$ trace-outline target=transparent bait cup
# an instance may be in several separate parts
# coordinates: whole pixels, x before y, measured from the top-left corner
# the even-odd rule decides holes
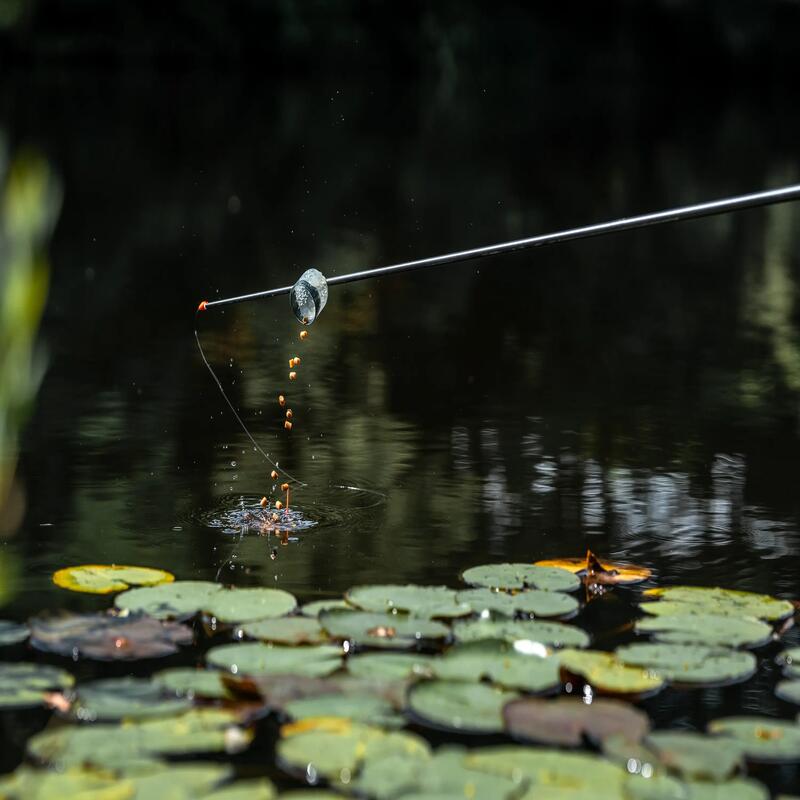
[[[289,294],[292,310],[298,321],[305,325],[311,325],[323,310],[328,298],[328,288],[326,279],[320,271],[312,268],[305,271],[292,288]]]

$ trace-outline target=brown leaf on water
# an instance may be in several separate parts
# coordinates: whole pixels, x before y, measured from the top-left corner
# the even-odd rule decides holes
[[[50,618],[41,617],[31,620],[30,645],[40,650],[74,658],[86,658],[100,660],[134,660],[168,656],[178,651],[178,645],[192,644],[194,632],[186,626],[175,622],[162,622],[143,614],[133,614],[123,617],[99,613],[95,614],[76,614]]]
[[[579,576],[588,585],[594,584],[605,585],[630,584],[642,582],[650,578],[652,574],[652,570],[644,566],[605,561],[596,556],[592,551],[588,550],[585,558],[566,558],[541,560],[534,563],[538,566],[557,567],[568,570]]]

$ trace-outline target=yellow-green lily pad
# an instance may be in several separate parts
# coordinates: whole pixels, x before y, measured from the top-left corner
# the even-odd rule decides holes
[[[313,677],[320,677],[328,675],[338,669],[342,663],[343,652],[341,647],[332,645],[298,647],[271,645],[259,642],[224,645],[213,648],[206,654],[207,664],[227,670],[236,675],[261,675],[292,674]]]
[[[352,610],[334,610],[322,612],[319,617],[319,625],[334,639],[349,640],[358,645],[366,645],[389,648],[405,648],[417,646],[423,639],[443,639],[449,635],[450,629],[440,622],[431,619],[412,616],[402,613],[378,613]]]
[[[64,568],[55,572],[52,577],[54,583],[62,588],[78,592],[98,594],[105,594],[127,590],[133,586],[151,586],[175,581],[173,574],[163,570],[146,567],[115,565],[103,565],[91,564]]]
[[[408,707],[414,714],[425,722],[439,728],[466,733],[496,733],[503,730],[502,708],[508,702],[517,698],[519,694],[486,684],[456,681],[434,680],[417,683],[408,692]]]
[[[755,673],[757,664],[755,657],[750,652],[693,645],[645,643],[635,643],[617,648],[615,656],[627,665],[646,668],[658,673],[671,682],[701,685],[719,685],[739,682],[747,679]]]
[[[129,780],[118,778],[112,775],[99,773],[86,769],[75,768],[60,772],[45,770],[36,770],[26,765],[22,765],[13,772],[0,778],[0,797],[6,800],[134,800],[136,791],[134,784]]]
[[[740,617],[752,617],[770,621],[777,621],[785,618],[794,613],[794,607],[790,601],[780,599],[764,594],[714,587],[670,586],[650,589],[645,592],[646,596],[682,604],[689,604],[699,607],[703,613],[722,615],[732,615]],[[649,613],[658,614],[682,613],[681,608],[659,610],[649,604],[643,604]]]
[[[556,567],[548,567],[522,563],[502,563],[482,565],[470,568],[462,572],[462,579],[469,584],[494,589],[519,589],[528,588],[551,591],[577,591],[581,582],[572,572]]]
[[[217,795],[211,794],[220,783],[230,777],[231,769],[228,765],[199,762],[183,763],[163,764],[159,769],[145,770],[132,772],[125,770],[125,778],[133,783],[136,792],[135,796],[136,800],[147,798],[163,798],[167,800],[193,800]]]
[[[453,631],[456,641],[469,642],[491,639],[509,642],[526,641],[534,642],[549,647],[587,647],[591,641],[589,635],[581,629],[573,626],[551,621],[528,620],[478,619],[458,622],[454,625]]]
[[[768,717],[750,716],[738,716],[714,720],[708,724],[708,732],[721,736],[730,737],[743,746],[745,755],[750,759],[767,762],[791,762],[800,761],[800,724]]]
[[[627,665],[611,653],[587,650],[566,649],[557,654],[562,668],[574,674],[579,675],[598,691],[611,694],[649,694],[660,690],[664,684],[664,678],[650,670]]]
[[[354,587],[348,590],[345,596],[347,603],[364,611],[379,612],[403,612],[422,618],[431,618],[442,617],[446,618],[466,616],[472,612],[471,606],[458,602],[455,591],[444,586],[434,586],[386,584],[388,585],[367,585]]]
[[[319,644],[329,641],[330,638],[316,619],[298,616],[261,620],[244,624],[240,629],[246,636],[263,641],[290,645],[313,644]]]
[[[416,679],[424,677],[432,677],[431,665],[433,660],[430,656],[420,654],[398,653],[388,652],[384,653],[362,653],[348,656],[346,666],[349,673],[354,676],[365,678],[406,679]]]
[[[763,621],[753,618],[741,618],[727,615],[698,613],[681,615],[643,618],[636,623],[636,632],[653,634],[660,641],[685,644],[697,644],[709,646],[735,647],[756,647],[764,644],[772,638],[773,632],[771,627]]]
[[[202,800],[272,800],[277,797],[275,788],[271,781],[265,778],[256,778],[258,779],[239,780],[206,794],[202,794]]]
[[[457,596],[458,601],[470,605],[476,613],[487,611],[512,617],[516,614],[528,614],[538,617],[567,617],[575,614],[579,608],[578,602],[571,596],[563,592],[532,589],[512,593],[484,588],[476,588],[459,592]]]
[[[51,691],[67,689],[74,684],[74,678],[70,673],[52,666],[34,663],[19,662],[15,663],[0,663],[0,709],[25,708],[43,705],[45,701],[45,694]]]

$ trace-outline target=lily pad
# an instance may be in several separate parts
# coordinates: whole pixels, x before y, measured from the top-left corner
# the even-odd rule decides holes
[[[699,645],[635,643],[618,648],[615,653],[618,659],[628,665],[647,668],[658,673],[671,682],[706,685],[734,683],[748,679],[755,673],[757,664],[755,657],[749,652],[707,647]]]
[[[267,588],[242,588],[240,589],[228,589],[212,594],[204,610],[221,622],[241,623],[272,618],[281,617],[292,612],[298,606],[294,596],[282,590]]]
[[[161,755],[180,755],[193,753],[236,752],[247,746],[252,737],[252,732],[237,726],[238,718],[233,712],[221,709],[194,709],[171,718],[131,721],[121,725],[66,726],[37,734],[28,741],[27,748],[29,755],[36,760],[61,769],[85,765],[118,769],[139,759]]]
[[[320,613],[319,623],[333,639],[349,640],[359,645],[368,645],[376,647],[397,648],[415,647],[422,639],[443,639],[451,633],[447,626],[438,621],[401,614],[358,611],[333,610]]]
[[[300,607],[300,613],[305,616],[310,617],[318,617],[321,612],[336,609],[343,609],[348,610],[354,607],[342,599],[329,599],[323,600],[313,601],[305,604]]]
[[[159,685],[146,679],[129,677],[99,680],[79,685],[72,704],[71,713],[77,720],[90,722],[101,721],[115,721],[125,719],[137,719],[178,714],[191,707],[191,701],[185,697],[181,698],[169,692]]]
[[[468,683],[456,681],[435,680],[417,683],[409,690],[408,699],[409,709],[422,720],[439,728],[468,733],[495,733],[503,730],[502,710],[504,705],[520,696],[516,693],[481,683]]]
[[[646,746],[654,752],[660,764],[686,779],[705,780],[720,782],[731,776],[740,769],[743,763],[743,749],[740,744],[728,737],[712,737],[697,733],[681,731],[657,731],[650,734],[645,741]]]
[[[50,691],[70,688],[74,683],[74,678],[70,673],[51,666],[33,663],[19,662],[15,663],[0,663],[0,709],[25,708],[43,705],[45,701],[45,694]]]
[[[732,738],[743,746],[745,755],[752,760],[768,762],[789,762],[800,761],[800,724],[767,717],[751,716],[739,716],[719,719],[709,722],[708,729],[710,733]]]
[[[163,622],[145,615],[135,614],[125,617],[118,617],[106,614],[79,614],[49,619],[41,618],[32,619],[30,645],[40,650],[74,658],[82,657],[99,660],[125,660],[164,657],[178,652],[178,646],[192,644],[193,632],[181,623]]]
[[[699,782],[692,781],[684,783],[687,800],[769,800],[769,793],[763,785],[753,780],[744,778],[739,778],[719,783]]]
[[[154,674],[152,679],[154,683],[180,696],[192,699],[196,697],[211,699],[230,699],[231,695],[226,688],[222,680],[222,673],[216,670],[185,668],[174,668],[161,671]]]
[[[172,583],[128,590],[116,597],[114,603],[117,608],[133,612],[142,612],[158,619],[186,619],[208,608],[211,604],[211,598],[225,589],[219,584],[207,581],[176,581]]]
[[[241,631],[248,637],[274,643],[295,645],[304,644],[319,644],[329,641],[329,637],[317,620],[305,617],[296,616],[262,620],[245,624],[241,627]]]
[[[502,563],[477,566],[465,570],[462,574],[462,579],[469,584],[494,589],[518,589],[529,588],[560,592],[568,592],[577,590],[581,582],[569,571],[557,567],[539,566],[522,563]]]
[[[629,584],[640,583],[650,578],[653,571],[644,566],[625,563],[612,562],[598,557],[591,551],[587,551],[586,557],[580,558],[566,558],[541,560],[536,562],[537,566],[563,569],[579,576],[587,584],[593,583],[605,585]]]
[[[135,798],[169,798],[169,800],[193,800],[199,797],[205,798],[213,795],[209,795],[222,781],[230,777],[231,769],[226,765],[200,762],[189,763],[162,764],[161,768],[132,773],[126,771],[125,776],[135,787]]]
[[[433,659],[429,656],[419,654],[391,653],[365,653],[353,655],[349,655],[346,664],[348,672],[353,676],[366,678],[370,677],[392,679],[414,679],[424,677],[432,677],[431,663]]]
[[[503,713],[506,731],[513,737],[554,745],[581,746],[585,736],[596,743],[614,735],[621,735],[634,742],[642,739],[651,728],[648,716],[630,704],[610,699],[595,699],[590,705],[577,698],[558,698],[553,700],[525,697],[513,701],[505,706]]]
[[[508,616],[513,616],[518,613],[529,614],[539,617],[563,617],[575,614],[580,606],[572,596],[560,591],[527,590],[511,593],[484,588],[477,588],[457,593],[458,601],[470,605],[476,613],[480,613],[485,610]]]
[[[800,705],[800,680],[794,679],[781,681],[776,685],[775,694],[782,700]]]
[[[485,678],[493,683],[506,688],[523,690],[531,692],[543,692],[560,686],[560,673],[558,660],[552,656],[528,655],[517,652],[509,643],[494,641],[481,641],[451,648],[443,657],[430,661],[430,668],[436,677],[443,680],[476,682]]]
[[[568,649],[557,654],[562,667],[572,673],[579,675],[598,691],[613,694],[648,694],[657,691],[663,687],[664,681],[663,677],[649,670],[627,665],[610,653],[595,651]]]
[[[30,632],[27,625],[5,620],[0,620],[0,646],[5,646],[19,643],[28,638]]]
[[[794,647],[783,651],[776,658],[777,663],[783,666],[783,672],[785,677],[790,678],[800,678],[800,647]]]
[[[591,639],[586,632],[576,627],[555,622],[532,620],[493,620],[480,619],[455,623],[453,632],[457,641],[468,642],[490,639],[512,642],[524,640],[538,643],[550,647],[587,647]]]
[[[403,716],[397,712],[389,702],[377,696],[354,694],[327,694],[290,701],[283,709],[291,717],[297,720],[313,717],[337,717],[386,728],[394,728],[403,727],[405,720]]]
[[[98,594],[105,594],[122,591],[134,586],[151,586],[174,581],[174,575],[163,570],[144,567],[137,567],[117,565],[82,565],[62,569],[55,572],[52,578],[54,583],[60,587],[78,592]]]
[[[660,641],[676,643],[729,647],[756,647],[764,644],[772,638],[772,628],[764,622],[754,618],[740,618],[726,615],[697,613],[683,615],[656,617],[647,617],[637,621],[635,630],[639,633],[651,633]]]
[[[240,780],[206,794],[202,794],[202,800],[272,800],[277,797],[275,788],[271,781],[265,778]]]
[[[135,787],[131,781],[82,769],[73,769],[62,772],[35,770],[26,765],[21,765],[13,773],[0,777],[0,796],[6,800],[26,800],[51,798],[61,800],[132,800],[135,795]]]
[[[785,618],[794,613],[794,607],[790,601],[778,599],[769,595],[714,587],[672,586],[649,589],[645,592],[646,596],[659,598],[664,601],[669,601],[700,606],[705,613],[757,618],[770,621],[777,621]],[[659,611],[652,607],[647,612],[667,614],[672,610]]]
[[[228,670],[234,674],[261,675],[291,674],[314,677],[329,675],[340,667],[343,653],[341,647],[330,645],[299,647],[281,646],[255,642],[217,646],[208,651],[205,659],[209,665]]]
[[[344,770],[348,776],[356,775],[364,761],[396,755],[418,756],[424,758],[430,754],[430,747],[423,738],[407,732],[385,731],[377,727],[341,719],[324,717],[308,719],[281,727],[281,737],[277,744],[276,752],[279,763],[303,775],[313,783],[322,778],[339,780]]]
[[[365,611],[380,612],[389,612],[400,611],[424,618],[442,617],[446,618],[466,616],[472,612],[471,606],[458,602],[455,591],[443,586],[397,585],[368,585],[353,587],[344,595],[347,603]]]

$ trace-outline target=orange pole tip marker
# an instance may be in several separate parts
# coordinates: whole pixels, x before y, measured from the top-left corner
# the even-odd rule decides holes
[[[207,310],[206,309],[208,304],[208,301],[204,300],[200,302],[200,303],[197,310],[198,312]]]

